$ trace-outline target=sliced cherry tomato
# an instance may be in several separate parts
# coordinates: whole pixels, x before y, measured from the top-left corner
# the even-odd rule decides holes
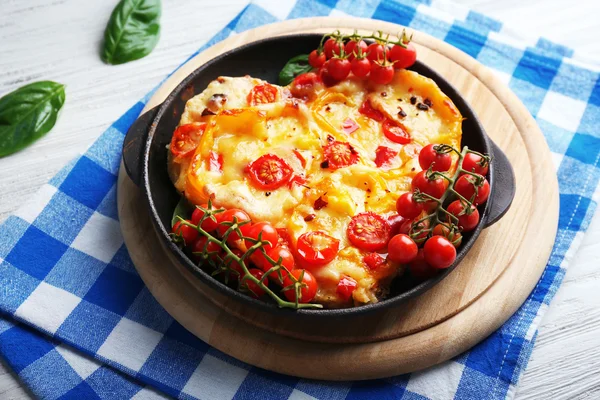
[[[392,159],[398,156],[398,151],[397,151],[385,146],[379,146],[376,150],[375,155],[376,153],[375,162],[377,167],[389,166]]]
[[[352,119],[351,118],[347,118],[342,124],[342,129],[346,134],[350,134],[359,129],[359,125]]]
[[[301,261],[313,266],[321,266],[326,264],[333,260],[337,254],[339,249],[339,240],[328,235],[320,231],[312,231],[302,234],[297,241],[297,254]]]
[[[201,228],[207,232],[213,231],[217,228],[218,222],[209,217],[205,219],[202,223]],[[194,225],[199,225],[200,221],[204,216],[204,211],[196,207],[193,212],[191,220]],[[208,204],[202,204],[201,207],[207,209],[208,209]],[[217,218],[213,216],[213,218]]]
[[[257,222],[259,223],[252,224],[249,229],[246,236],[257,241],[261,235],[262,241],[266,241],[271,244],[266,244],[262,247],[267,251],[277,245],[279,237],[277,230],[268,222]],[[256,244],[248,240],[245,242],[247,249]]]
[[[328,168],[333,169],[333,170],[349,166],[357,163],[359,159],[359,156],[355,149],[349,143],[345,142],[334,141],[329,143],[324,150],[324,158],[328,163]]]
[[[226,232],[231,226],[234,221],[239,224],[245,221],[250,221],[250,218],[247,213],[242,210],[238,209],[230,209],[218,214],[217,220],[219,224],[217,228],[217,232],[222,238]],[[251,227],[251,223],[245,223],[239,227],[240,231],[244,236],[248,236],[248,231]],[[233,230],[228,237],[228,242],[233,243],[240,239],[238,234]]]
[[[396,143],[403,144],[407,144],[411,142],[411,135],[403,125],[394,121],[390,119],[386,119],[383,124],[383,131],[386,137],[390,140]]]
[[[388,246],[388,257],[391,261],[401,263],[408,263],[414,260],[417,255],[418,249],[417,245],[414,240],[405,234],[398,234],[390,239]]]
[[[479,213],[476,207],[472,206],[468,207],[459,200],[455,200],[447,207],[447,211],[452,214],[458,218],[458,225],[464,232],[468,232],[474,230],[479,222]]]
[[[422,169],[425,170],[429,169],[431,165],[432,171],[441,171],[439,172],[447,171],[450,169],[452,161],[450,154],[446,152],[442,153],[438,152],[436,148],[437,145],[429,144],[421,149],[419,156],[419,163]]]
[[[356,247],[362,250],[371,251],[378,251],[384,249],[389,241],[391,228],[387,220],[381,216],[372,212],[363,212],[352,217],[347,229],[347,235],[351,243]]]
[[[398,199],[396,203],[396,207],[399,215],[405,218],[409,219],[413,219],[417,217],[423,211],[423,207],[422,203],[419,203],[414,200],[414,196],[410,191],[401,195]]]
[[[380,63],[376,61],[371,63],[371,68],[369,77],[370,81],[376,84],[384,85],[389,83],[393,80],[394,76],[394,69],[392,65],[387,63]]]
[[[186,157],[192,155],[193,151],[195,150],[206,127],[206,123],[192,123],[179,126],[174,132],[170,146],[170,150],[175,157]]]
[[[309,55],[308,60],[309,64],[314,68],[320,68],[326,61],[326,56],[324,52],[318,52],[317,50],[313,50]]]
[[[277,97],[278,91],[276,87],[272,85],[267,83],[267,84],[258,85],[253,88],[248,95],[247,99],[249,106],[254,106],[260,104],[272,103],[276,101]]]
[[[341,58],[335,57],[329,61],[328,68],[330,74],[335,80],[340,81],[346,78],[349,74],[351,70],[351,64],[349,60]]]
[[[209,158],[209,171],[214,172],[222,172],[223,162],[223,158],[222,154],[218,154],[212,151],[210,151]]]
[[[244,285],[248,290],[250,295],[253,297],[258,298],[262,297],[266,292],[257,284],[250,280],[245,280]],[[249,269],[249,273],[257,279],[261,280],[265,273],[261,270],[254,268]],[[269,282],[265,280],[264,283],[266,284]]]
[[[199,232],[194,228],[181,223],[183,222],[178,220],[172,228],[172,232],[183,239],[185,245],[191,245],[195,241],[199,234]],[[193,222],[189,220],[184,220],[189,223]]]
[[[273,154],[267,154],[260,157],[249,165],[248,171],[250,175],[250,180],[257,188],[265,190],[274,190],[288,183],[292,176],[293,170],[286,161]]]
[[[489,164],[487,160],[476,154],[472,153],[467,153],[463,159],[462,168],[467,171],[476,173],[483,176],[487,175]]]
[[[337,55],[340,55],[341,45],[339,41],[334,38],[329,38],[324,44],[323,49],[327,59],[329,59]]]
[[[459,247],[462,242],[462,235],[457,229],[452,231],[446,226],[441,224],[437,224],[434,228],[431,235],[437,235],[445,237],[457,248]]]
[[[404,218],[398,214],[395,213],[390,215],[387,219],[391,229],[390,232],[390,237],[392,237],[400,233],[408,233],[408,229],[407,228],[406,232],[401,232],[402,227],[405,222]]]
[[[345,52],[348,56],[348,58],[351,62],[355,59],[359,52],[359,48],[362,54],[366,54],[367,49],[368,47],[366,43],[362,40],[358,42],[354,40],[349,40],[345,45]]]
[[[359,112],[364,115],[376,121],[381,122],[385,119],[384,115],[378,110],[372,107],[369,101],[370,100],[365,100],[359,109]]]
[[[345,301],[349,301],[351,298],[353,293],[357,286],[357,281],[350,277],[345,276],[340,279],[336,290],[338,295]]]
[[[433,177],[427,178],[427,171],[420,171],[412,180],[412,190],[415,191],[416,189],[433,197],[439,199],[444,193],[447,187],[447,183],[445,179],[440,177]]]
[[[407,68],[411,66],[415,63],[417,57],[416,53],[416,49],[412,43],[408,43],[406,48],[398,45],[394,45],[390,51],[388,56],[390,61],[394,62],[394,68],[396,69]]]
[[[366,51],[367,55],[367,59],[374,62],[375,61],[385,61],[386,57],[384,49],[384,46],[380,44],[375,42],[376,43],[373,43],[368,46]]]
[[[297,269],[290,272],[300,284],[300,289],[298,301],[300,303],[308,303],[313,300],[316,295],[318,287],[316,279],[309,271],[302,269]],[[284,278],[283,287],[288,289],[283,291],[286,298],[291,302],[296,302],[296,296],[295,283],[289,275]]]
[[[425,261],[431,266],[438,269],[444,269],[450,267],[454,262],[456,258],[456,249],[448,239],[442,236],[436,235],[430,238],[426,241],[423,249]]]
[[[477,186],[478,179],[472,175],[464,174],[458,178],[454,185],[454,190],[471,202],[472,201],[477,205],[485,203],[487,201],[490,191],[489,181],[481,176],[481,185]]]
[[[291,237],[287,228],[278,228],[276,229],[279,235],[279,244],[284,246],[291,247],[292,243],[293,243]]]
[[[295,263],[293,255],[287,247],[280,246],[276,246],[268,251],[267,255],[277,263],[281,257],[281,266],[284,267],[277,272],[273,272],[268,276],[271,280],[279,284],[282,284],[282,279],[281,281],[280,276],[285,279],[289,272],[293,271],[295,267]],[[266,260],[261,266],[261,268],[266,272],[274,266]]]
[[[386,260],[380,255],[376,253],[369,253],[363,257],[363,260],[370,270],[375,270],[385,264]]]
[[[353,74],[359,78],[365,78],[370,72],[371,66],[371,62],[366,58],[356,58],[351,61],[351,70]]]
[[[409,263],[409,270],[411,275],[419,281],[423,281],[431,278],[437,274],[439,270],[434,268],[429,265],[425,259],[424,253],[423,249],[419,249],[417,255],[413,261]]]

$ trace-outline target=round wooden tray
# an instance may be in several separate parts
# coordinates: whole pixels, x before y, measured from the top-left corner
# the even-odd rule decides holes
[[[418,370],[446,360],[470,348],[495,330],[512,315],[525,300],[540,278],[552,249],[558,222],[558,188],[550,153],[542,134],[527,110],[514,94],[493,76],[492,72],[456,48],[423,33],[415,32],[414,39],[420,59],[448,79],[471,104],[489,135],[507,155],[515,169],[517,191],[512,207],[500,221],[482,232],[475,245],[457,268],[433,289],[395,309],[349,322],[340,318],[310,327],[299,325],[292,315],[283,318],[244,308],[201,283],[163,247],[154,231],[141,191],[134,185],[122,167],[119,175],[118,192],[119,215],[124,238],[133,261],[142,278],[162,306],[187,329],[217,349],[253,365],[282,373],[309,378],[339,380],[379,378]],[[268,37],[295,33],[363,30],[367,33],[376,29],[395,34],[402,27],[380,21],[351,18],[311,18],[283,22],[258,28],[229,38],[191,59],[166,81],[146,106],[146,110],[160,104],[177,84],[196,68],[217,55],[246,43]],[[545,207],[531,207],[542,203]]]

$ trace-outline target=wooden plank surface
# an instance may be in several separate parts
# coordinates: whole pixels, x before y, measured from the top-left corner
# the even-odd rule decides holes
[[[0,222],[76,154],[82,151],[117,117],[241,10],[246,0],[223,0],[190,6],[190,2],[179,0],[165,2],[162,20],[162,36],[158,46],[151,56],[131,64],[113,67],[103,65],[97,55],[105,23],[116,1],[34,0],[23,2],[19,0],[2,0],[0,17],[0,95],[30,81],[44,79],[54,79],[67,85],[67,102],[57,126],[47,137],[22,153],[0,160],[0,187],[3,191],[0,202]],[[574,259],[563,284],[542,322],[538,339],[532,358],[517,391],[518,399],[551,398],[594,398],[600,396],[600,386],[596,373],[600,366],[600,299],[597,295],[600,273],[597,269],[600,250],[600,216],[596,215],[578,253]],[[460,3],[497,18],[512,22],[519,29],[537,33],[570,46],[582,53],[600,55],[598,16],[600,4],[597,0],[585,0],[578,2],[576,7],[565,7],[562,0],[532,0],[528,2],[517,0],[461,0]],[[0,366],[0,398],[28,398],[4,366]]]

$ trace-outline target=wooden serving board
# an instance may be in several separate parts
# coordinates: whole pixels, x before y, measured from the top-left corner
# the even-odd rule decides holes
[[[516,177],[516,195],[511,209],[500,221],[482,232],[475,245],[457,268],[433,289],[397,308],[350,323],[339,317],[308,329],[292,317],[276,317],[243,307],[200,282],[165,249],[154,232],[141,190],[134,185],[122,168],[119,175],[118,192],[119,215],[124,238],[133,261],[142,278],[161,305],[187,329],[217,349],[253,365],[282,373],[309,378],[336,380],[353,380],[385,377],[422,369],[446,360],[470,348],[494,331],[515,312],[535,286],[543,272],[554,242],[558,221],[558,186],[549,150],[541,132],[525,107],[488,69],[454,47],[423,33],[414,32],[419,59],[448,79],[471,104],[490,137],[503,149],[513,166]],[[355,29],[369,33],[377,29],[394,34],[403,28],[386,22],[352,18],[311,18],[283,22],[258,28],[226,39],[190,60],[166,81],[146,106],[146,110],[160,104],[177,84],[196,68],[223,52],[262,38],[295,33],[330,32],[336,29],[351,32]],[[545,207],[531,207],[542,203]]]

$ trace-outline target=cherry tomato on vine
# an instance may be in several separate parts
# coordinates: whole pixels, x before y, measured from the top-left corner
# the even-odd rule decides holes
[[[334,141],[329,143],[324,149],[324,158],[328,163],[328,168],[333,169],[333,170],[349,166],[357,163],[359,159],[358,152],[349,143],[345,142]]]
[[[377,253],[369,253],[363,257],[363,262],[367,265],[370,270],[375,270],[385,264],[386,260],[382,256]]]
[[[468,206],[459,200],[455,200],[447,207],[447,211],[452,214],[458,218],[458,226],[465,232],[471,231],[475,229],[479,221],[479,212],[475,206],[465,207]]]
[[[411,224],[408,229],[408,234],[411,238],[417,242],[421,243],[423,241],[428,237],[430,224],[429,220],[425,220],[417,223],[415,221],[411,221]]]
[[[405,220],[402,216],[396,213],[389,215],[387,219],[390,226],[390,237],[400,233],[401,228]]]
[[[422,169],[425,170],[429,169],[431,165],[433,171],[437,171],[442,172],[447,171],[451,168],[452,159],[449,153],[441,153],[436,150],[437,145],[429,144],[421,149],[419,156],[419,163]]]
[[[362,250],[371,251],[378,251],[384,249],[390,239],[390,234],[391,228],[387,220],[381,216],[372,212],[363,212],[352,217],[347,229],[347,235],[350,242],[356,247]]]
[[[482,204],[488,199],[490,191],[489,183],[486,178],[481,177],[482,181],[481,186],[476,186],[478,179],[473,176],[468,174],[464,174],[458,178],[454,185],[454,190],[471,202],[473,200],[476,205]],[[474,195],[477,188],[477,196]]]
[[[373,61],[371,64],[371,68],[369,78],[371,82],[382,85],[390,83],[394,77],[394,69],[392,65],[387,63],[381,63],[377,61]]]
[[[336,55],[340,55],[341,46],[339,41],[334,38],[330,38],[326,41],[325,41],[323,49],[328,60]]]
[[[309,55],[308,60],[309,64],[314,68],[319,68],[325,64],[326,60],[326,56],[324,52],[318,52],[318,50],[313,50]]]
[[[217,231],[220,236],[223,237],[226,231],[231,227],[231,223],[235,222],[236,220],[238,224],[245,221],[250,221],[250,217],[245,211],[238,209],[229,209],[218,215],[217,219],[219,224],[217,228]],[[239,227],[241,233],[246,237],[251,226],[250,222]],[[238,234],[234,231],[232,231],[228,238],[228,242],[232,243],[240,239]]]
[[[266,244],[262,247],[267,251],[277,245],[279,239],[279,235],[276,229],[268,222],[259,222],[251,225],[248,229],[246,236],[257,241],[261,234],[262,241],[266,241],[271,244]],[[245,244],[248,249],[256,243],[247,240]]]
[[[389,52],[388,57],[390,61],[394,62],[394,68],[396,69],[407,68],[411,66],[415,63],[417,57],[416,53],[416,49],[412,43],[408,43],[406,49],[399,45],[394,45]]]
[[[388,257],[392,262],[406,263],[410,262],[416,258],[418,250],[417,243],[406,234],[398,234],[390,239],[388,246]]]
[[[274,190],[288,183],[292,176],[293,170],[287,162],[274,154],[265,154],[250,164],[248,168],[250,179],[253,185],[260,189],[267,190]]]
[[[320,79],[326,87],[330,87],[335,85],[340,82],[339,81],[335,79],[334,79],[329,70],[329,61],[327,61],[324,65],[324,66],[320,68],[319,73],[319,77]]]
[[[254,106],[258,104],[263,104],[276,102],[278,91],[276,87],[267,83],[267,84],[258,85],[253,88],[248,95],[247,101],[250,106]]]
[[[249,291],[250,295],[256,298],[262,297],[266,293],[259,285],[249,279],[244,282],[244,286],[246,286]],[[254,268],[249,269],[249,273],[257,279],[261,280],[265,273],[261,270]],[[264,283],[266,286],[267,282],[265,279]]]
[[[201,225],[201,228],[207,232],[213,231],[217,228],[218,222],[209,217],[204,220]],[[198,225],[203,217],[205,213],[200,209],[196,207],[193,212],[191,220],[194,225]],[[201,207],[205,209],[209,209],[207,204],[202,204]],[[212,217],[216,219],[216,215]]]
[[[354,40],[349,40],[345,45],[345,52],[348,56],[348,59],[351,61],[355,59],[356,53],[357,55],[360,47],[362,54],[366,53],[368,47],[366,43],[362,40],[361,39],[358,43]]]
[[[295,263],[293,255],[289,249],[285,247],[281,246],[276,246],[268,251],[267,254],[271,259],[277,263],[281,257],[281,266],[285,268],[279,269],[279,273],[276,271],[272,272],[269,276],[270,279],[281,285],[280,274],[283,279],[287,276],[288,272],[294,270],[295,266]],[[262,270],[266,272],[274,266],[264,258],[264,263],[260,266]]]
[[[439,199],[444,193],[447,187],[447,181],[443,178],[437,176],[431,177],[427,177],[427,171],[420,171],[412,180],[412,190],[415,191],[416,189],[433,197]]]
[[[206,127],[206,123],[192,123],[179,126],[174,132],[169,149],[175,157],[186,157],[192,155],[194,150],[195,150]]]
[[[352,295],[357,286],[357,281],[350,277],[345,276],[340,279],[336,291],[339,296],[345,301],[349,301],[351,299]]]
[[[411,275],[419,281],[423,281],[431,278],[437,274],[439,270],[434,268],[429,265],[425,259],[424,253],[424,249],[419,249],[418,253],[414,260],[409,263],[409,270]]]
[[[215,262],[219,262],[219,256],[222,260],[223,253],[221,248],[218,244],[213,242],[209,242],[207,238],[203,236],[199,236],[193,243],[190,250],[191,250],[193,258],[198,262],[198,261],[206,259],[210,259]]]
[[[333,260],[339,251],[339,240],[328,235],[320,231],[312,231],[303,234],[298,238],[296,251],[299,259],[309,265],[314,266],[321,266],[326,264]]]
[[[300,303],[308,303],[313,300],[317,292],[318,286],[316,279],[309,271],[302,269],[297,269],[290,272],[301,284],[298,301]],[[291,287],[287,290],[282,291],[289,302],[296,302],[296,292],[294,286],[294,282],[289,275],[284,278],[283,284],[284,288]],[[302,280],[300,280],[302,276]]]
[[[408,219],[405,219],[401,224],[398,231],[399,234],[409,234],[413,221]]]
[[[353,74],[359,78],[365,78],[369,74],[371,67],[371,62],[366,58],[354,58],[351,62],[351,70]]]
[[[414,219],[422,212],[423,208],[422,204],[415,201],[413,194],[414,193],[408,192],[401,195],[398,199],[396,203],[396,207],[398,214],[405,218],[410,219]]]
[[[182,221],[178,221],[172,228],[172,233],[173,233],[183,238],[185,245],[191,245],[195,241],[199,234],[199,232],[194,228],[189,226],[182,223]],[[189,220],[185,220],[185,222],[191,223],[193,222]]]
[[[472,153],[467,153],[464,157],[462,165],[463,169],[483,176],[487,175],[489,164],[487,160],[476,154]]]
[[[441,224],[437,224],[432,231],[432,235],[437,235],[445,237],[457,248],[459,247],[462,242],[462,234],[456,230],[451,231],[447,226]]]
[[[384,46],[376,42],[369,45],[366,50],[367,55],[367,59],[371,61],[384,61],[386,60],[385,55]]]
[[[448,239],[442,236],[435,235],[427,240],[423,248],[425,261],[431,266],[438,269],[444,269],[450,267],[456,258],[456,249]]]
[[[396,143],[403,144],[407,144],[411,142],[411,138],[410,134],[405,127],[401,124],[394,121],[390,119],[386,119],[383,124],[382,128],[385,136],[390,140]]]
[[[342,58],[334,57],[329,61],[328,65],[328,69],[330,74],[335,80],[340,81],[346,78],[349,74],[351,70],[351,64],[349,60]]]
[[[236,282],[240,279],[239,278],[244,276],[244,272],[243,268],[237,261],[233,260],[232,260],[228,267],[232,270],[229,274],[229,282]],[[244,254],[241,250],[237,249],[233,249],[232,251],[237,257],[241,258]],[[247,266],[247,262],[243,263]]]

